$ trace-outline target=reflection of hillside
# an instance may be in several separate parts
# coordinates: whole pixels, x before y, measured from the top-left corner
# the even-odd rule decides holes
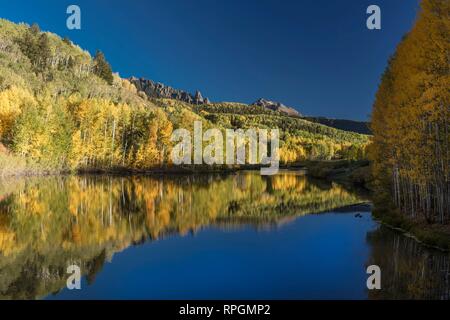
[[[9,190],[0,202],[0,298],[32,298],[44,296],[65,286],[67,265],[75,263],[81,266],[87,276],[88,281],[92,281],[106,259],[111,259],[113,254],[131,245],[141,243],[149,239],[157,239],[169,234],[184,234],[196,231],[213,223],[229,229],[247,223],[260,226],[280,223],[300,215],[320,212],[347,205],[358,203],[362,200],[337,185],[320,186],[307,180],[304,176],[286,173],[272,177],[262,177],[258,174],[247,173],[226,176],[214,175],[162,177],[136,177],[118,178],[102,176],[34,178],[19,181],[15,190]]]
[[[431,250],[425,248],[414,240],[397,233],[393,232],[385,227],[381,227],[368,235],[368,241],[372,247],[372,253],[368,265],[377,264],[381,269],[382,276],[381,285],[381,290],[373,290],[369,291],[369,299],[450,299],[450,285],[449,281],[450,273],[450,259],[449,255],[439,251]]]

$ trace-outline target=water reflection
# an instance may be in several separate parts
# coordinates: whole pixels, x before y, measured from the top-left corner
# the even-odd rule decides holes
[[[336,184],[310,180],[300,173],[284,172],[274,177],[262,177],[257,173],[244,172],[234,175],[199,175],[148,177],[75,176],[19,179],[0,182],[0,299],[31,299],[44,297],[51,293],[56,293],[66,286],[66,269],[68,265],[79,264],[88,283],[93,283],[106,262],[112,260],[113,255],[133,245],[160,239],[172,234],[181,235],[198,232],[202,228],[212,225],[228,229],[234,229],[243,225],[250,225],[257,229],[278,226],[304,215],[330,211],[367,200]],[[407,250],[410,239],[401,238],[404,247],[399,247],[398,258],[400,262],[393,267],[381,265],[384,275],[388,274],[394,277],[392,289],[395,293],[403,292],[400,284],[404,282],[399,276],[401,263],[412,265],[411,261],[425,261],[422,257],[425,251]],[[395,243],[381,229],[369,235],[368,241],[373,248],[371,260],[387,259],[394,254]],[[421,267],[428,274],[433,275],[434,266],[422,262]],[[448,260],[443,259],[439,268],[448,268]],[[405,295],[412,294],[410,289],[404,291]],[[297,243],[298,248],[309,244]],[[385,296],[375,295],[369,297],[378,298]],[[388,298],[393,295],[386,291]],[[361,239],[363,247],[366,239]]]
[[[382,290],[371,290],[369,293],[369,299],[423,299],[446,300],[450,299],[450,262],[449,255],[445,253],[425,247],[414,240],[391,230],[383,226],[369,233],[367,238],[372,247],[372,253],[368,264],[375,264],[381,267],[382,273]]]

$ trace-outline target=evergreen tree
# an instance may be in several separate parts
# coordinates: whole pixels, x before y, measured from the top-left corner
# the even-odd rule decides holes
[[[109,84],[111,85],[113,82],[113,77],[112,70],[110,65],[106,60],[104,54],[99,50],[98,49],[94,58],[94,73],[98,76],[103,79]]]
[[[37,23],[33,23],[30,28],[30,32],[34,35],[38,35],[41,31],[39,25]]]
[[[49,39],[47,33],[39,33],[38,26],[32,25],[36,27],[30,27],[21,39],[18,40],[19,47],[23,53],[30,61],[33,66],[36,73],[44,73],[49,67],[49,62],[52,55]]]
[[[48,69],[49,65],[49,61],[51,57],[51,52],[48,35],[44,33],[40,35],[37,44],[38,59],[37,57],[38,63],[37,61],[38,66],[37,67],[39,72],[44,72]]]
[[[63,39],[63,42],[68,45],[71,46],[72,44],[72,43],[69,37],[65,36]]]

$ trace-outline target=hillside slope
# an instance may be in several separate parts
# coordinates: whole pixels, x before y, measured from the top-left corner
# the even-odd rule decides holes
[[[127,79],[123,79],[117,74],[112,74],[110,66],[100,51],[94,57],[70,41],[48,32],[43,32],[35,25],[16,24],[0,18],[0,142],[8,151],[1,154],[3,161],[15,162],[7,157],[18,157],[27,163],[32,170],[53,170],[116,169],[145,170],[170,164],[170,155],[173,144],[169,139],[174,128],[192,128],[193,121],[200,120],[207,127],[231,128],[248,127],[277,128],[281,130],[281,158],[284,163],[304,159],[363,158],[368,137],[331,128],[260,106],[235,103],[212,103],[196,94],[196,105],[174,99],[167,99],[163,96],[153,97],[142,91]],[[0,167],[0,175],[14,173],[14,167],[5,172]]]
[[[311,121],[342,130],[368,135],[371,135],[371,131],[369,127],[369,122],[358,121],[343,119],[332,119],[324,117],[304,117],[305,120]]]

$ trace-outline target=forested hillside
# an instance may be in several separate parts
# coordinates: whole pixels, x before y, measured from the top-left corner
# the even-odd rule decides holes
[[[112,72],[111,67],[102,52],[98,51],[94,57],[67,39],[48,32],[42,32],[37,25],[14,24],[6,20],[0,20],[0,174],[13,174],[47,170],[51,171],[89,169],[147,169],[170,165],[171,135],[174,128],[191,128],[194,120],[201,120],[206,127],[235,128],[248,127],[281,128],[281,160],[287,162],[309,159],[329,159],[348,158],[353,159],[365,157],[365,148],[369,137],[339,130],[282,114],[262,107],[225,103],[193,105],[172,99],[156,99],[148,97],[127,80]]]
[[[285,163],[299,161],[309,159],[319,159],[323,160],[336,159],[361,159],[365,157],[365,150],[368,140],[368,136],[340,130],[315,123],[296,117],[288,116],[281,112],[275,111],[259,106],[234,103],[220,103],[208,105],[195,106],[194,110],[213,123],[228,128],[280,128],[280,160]]]
[[[374,161],[373,169],[377,182],[378,203],[384,205],[391,200],[404,216],[416,220],[423,220],[429,223],[447,223],[450,219],[450,178],[449,174],[450,154],[450,90],[450,2],[446,0],[423,0],[421,12],[415,25],[399,45],[384,74],[377,94],[372,116],[372,128],[374,135],[374,140],[371,157]]]
[[[370,135],[371,133],[368,122],[350,120],[342,119],[334,119],[322,117],[304,117],[306,120],[319,123],[335,128],[343,130],[348,131],[354,132],[362,134]]]

